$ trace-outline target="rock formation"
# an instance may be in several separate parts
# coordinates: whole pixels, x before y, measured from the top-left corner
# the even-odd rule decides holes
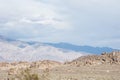
[[[93,65],[107,64],[120,64],[120,51],[115,51],[117,52],[105,53],[107,52],[100,54],[102,55],[91,55],[79,57],[79,58],[74,60],[70,62],[64,63],[67,64],[68,64],[72,66],[72,65],[75,66],[73,65],[80,66]]]

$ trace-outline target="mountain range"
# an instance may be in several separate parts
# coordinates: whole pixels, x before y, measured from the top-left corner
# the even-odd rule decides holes
[[[45,43],[47,44],[55,47],[64,49],[68,50],[72,50],[78,52],[83,52],[95,54],[100,54],[104,52],[109,52],[118,51],[118,49],[115,49],[107,47],[97,47],[87,46],[83,46],[75,45],[67,43],[62,42],[60,43]]]
[[[117,50],[118,49],[114,49],[106,47],[101,48],[97,47],[85,46],[78,46],[67,43],[49,43],[33,42],[28,42],[17,40],[12,39],[4,37],[5,36],[0,36],[0,61],[29,61],[47,60],[49,59],[50,60],[61,61],[61,62],[75,59],[81,56],[84,56],[90,54],[99,54],[103,52],[109,52]]]

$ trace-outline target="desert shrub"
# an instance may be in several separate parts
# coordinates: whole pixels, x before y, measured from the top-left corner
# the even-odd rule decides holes
[[[40,80],[50,80],[50,72],[48,68],[47,68],[42,72],[44,73],[40,76]]]
[[[26,69],[20,72],[11,79],[12,80],[39,80],[38,74],[33,73],[32,74],[30,69]]]
[[[13,77],[8,80],[50,80],[50,73],[48,68],[46,68],[41,75],[39,75],[36,73],[34,73],[29,69],[22,70],[17,73],[19,74],[17,74]]]

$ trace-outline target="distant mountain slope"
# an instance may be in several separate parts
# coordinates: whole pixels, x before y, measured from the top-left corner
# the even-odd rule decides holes
[[[68,50],[72,50],[78,52],[83,52],[96,54],[100,54],[104,52],[108,52],[117,51],[117,49],[113,49],[108,47],[99,47],[85,46],[79,46],[67,43],[44,43],[49,45],[52,46],[53,46],[57,48],[60,48]]]
[[[3,59],[0,55],[0,62],[4,62],[6,60],[4,59]]]
[[[8,38],[4,36],[0,35],[0,41],[15,41],[15,40]]]
[[[62,49],[58,48],[48,45],[41,43],[35,42],[35,44],[32,44],[32,45],[28,43],[23,41],[11,40],[8,39],[3,37],[0,37],[0,55],[2,60],[2,58],[5,59],[7,61],[31,61],[46,60],[53,60],[60,61],[71,60],[81,56],[85,55],[85,53],[78,52]]]
[[[4,58],[5,61],[30,61],[47,60],[54,60],[59,61],[72,60],[81,56],[84,56],[88,54],[99,54],[103,52],[109,52],[117,50],[115,49],[105,47],[101,48],[97,47],[85,46],[78,46],[66,43],[55,43],[57,44],[52,43],[48,43],[32,42],[26,42],[17,40],[13,40],[2,36],[0,36],[0,50],[1,62]]]

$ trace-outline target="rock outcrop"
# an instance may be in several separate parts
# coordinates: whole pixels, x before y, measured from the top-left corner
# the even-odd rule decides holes
[[[5,62],[1,62],[0,65],[0,70],[6,70],[8,73],[8,75],[16,74],[20,71],[26,69],[42,69],[40,70],[46,69],[50,69],[54,68],[58,66],[61,66],[62,64],[62,63],[55,61],[47,60],[43,60],[43,61],[29,62],[10,62],[12,63]]]
[[[49,68],[49,69],[62,65],[62,63],[55,61],[48,60],[45,60],[41,61],[33,62],[30,67],[30,68],[35,67],[33,68],[44,69]]]
[[[102,55],[91,55],[79,57],[79,58],[74,60],[70,62],[69,62],[64,63],[72,66],[76,65],[74,66],[80,66],[93,65],[107,64],[120,64],[120,51],[115,51],[117,52],[105,53],[107,52],[100,54]]]

